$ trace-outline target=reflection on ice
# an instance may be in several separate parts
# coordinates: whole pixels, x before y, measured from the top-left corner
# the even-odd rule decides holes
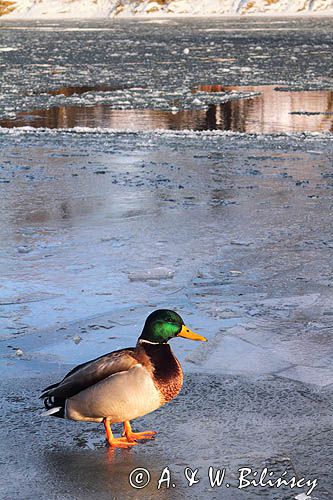
[[[114,109],[110,104],[76,105],[63,105],[18,113],[14,119],[0,119],[0,127],[7,128],[29,126],[37,128],[66,128],[83,127],[94,128],[99,127],[116,130],[141,131],[150,131],[158,129],[175,130],[218,130],[248,133],[311,132],[327,132],[333,130],[333,90],[295,91],[273,86],[238,86],[202,85],[193,90],[200,98],[196,97],[192,103],[200,107],[196,109],[181,109],[168,111],[149,109]],[[96,87],[83,86],[79,87],[69,87],[48,91],[53,95],[64,95],[68,97],[77,94],[81,94],[91,91],[117,90],[117,87]]]

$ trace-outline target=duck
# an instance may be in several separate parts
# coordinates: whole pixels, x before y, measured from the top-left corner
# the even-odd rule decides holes
[[[179,393],[183,384],[183,373],[180,363],[172,351],[168,343],[171,339],[179,337],[205,342],[206,338],[192,331],[187,327],[179,314],[170,309],[159,309],[151,313],[147,318],[135,347],[129,347],[111,352],[77,366],[67,373],[61,381],[45,388],[40,397],[44,402],[46,410],[43,415],[78,421],[103,423],[108,444],[111,448],[129,448],[138,444],[139,440],[154,439],[156,431],[133,432],[131,425],[132,420],[154,411],[174,399]],[[110,426],[116,423],[123,423],[123,432],[120,437],[115,437]]]

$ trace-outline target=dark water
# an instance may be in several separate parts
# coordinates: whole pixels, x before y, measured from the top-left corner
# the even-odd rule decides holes
[[[57,89],[50,90],[46,90],[45,93],[55,96],[58,95],[63,95],[67,97],[74,95],[80,95],[91,92],[111,92],[123,90],[129,87],[122,85],[117,85],[119,86],[113,85],[114,86],[108,85],[83,85],[81,86],[64,86]]]
[[[251,133],[300,132],[327,132],[333,130],[333,90],[304,91],[290,90],[284,87],[268,86],[236,86],[202,85],[194,89],[198,98],[212,94],[230,100],[217,104],[210,104],[203,109],[181,109],[177,111],[170,111],[147,109],[120,110],[106,104],[57,106],[18,113],[14,119],[4,119],[0,121],[0,126],[9,128],[26,126],[47,128],[100,127],[121,130],[146,131],[159,129],[182,130],[190,129],[198,131],[216,130]],[[50,90],[49,94],[70,96],[96,90],[104,93],[112,87],[83,87],[63,87],[57,90]],[[251,93],[251,97],[241,97],[245,93]]]

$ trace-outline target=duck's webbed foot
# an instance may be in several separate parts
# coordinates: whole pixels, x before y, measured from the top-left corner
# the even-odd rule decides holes
[[[119,448],[129,448],[136,445],[138,443],[134,442],[136,441],[130,442],[124,437],[116,438],[113,435],[110,424],[109,419],[105,418],[104,417],[103,422],[106,434],[106,438],[108,442],[110,447]]]
[[[124,424],[124,430],[121,436],[125,436],[128,443],[132,443],[136,441],[137,440],[146,440],[151,439],[158,433],[154,431],[134,432],[133,432],[129,421],[125,421]]]

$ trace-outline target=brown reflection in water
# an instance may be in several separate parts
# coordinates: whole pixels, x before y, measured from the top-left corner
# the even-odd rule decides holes
[[[200,92],[214,93],[215,92],[227,92],[226,87],[219,85],[215,84],[217,85],[203,85],[199,86],[192,91],[193,93]]]
[[[91,86],[85,85],[87,86],[65,86],[58,89],[50,90],[44,92],[50,95],[63,95],[67,97],[74,95],[81,95],[85,93],[92,92],[111,92],[125,90],[130,87],[122,85],[115,86],[117,85],[111,86],[104,85],[96,86]]]
[[[322,90],[318,91],[289,91],[283,88],[277,89],[273,86],[259,86],[237,87],[214,85],[205,85],[197,88],[197,91],[208,92],[260,92],[260,95],[250,98],[235,98],[225,103],[210,105],[205,109],[187,110],[181,110],[174,114],[168,111],[154,110],[118,110],[104,104],[97,104],[93,106],[61,106],[18,113],[16,118],[0,120],[0,127],[20,127],[24,126],[53,128],[94,127],[110,128],[119,130],[142,131],[150,131],[158,129],[184,130],[189,129],[200,131],[207,130],[218,130],[251,133],[298,132],[322,132],[333,131],[333,91]]]
[[[260,94],[251,98],[237,98],[220,105],[215,106],[216,129],[252,133],[295,132],[310,131],[308,132],[333,131],[333,90],[305,91],[292,91],[284,87],[268,86],[234,86],[212,85],[200,85],[193,92],[218,93],[260,92]],[[211,116],[214,111],[208,110]]]

